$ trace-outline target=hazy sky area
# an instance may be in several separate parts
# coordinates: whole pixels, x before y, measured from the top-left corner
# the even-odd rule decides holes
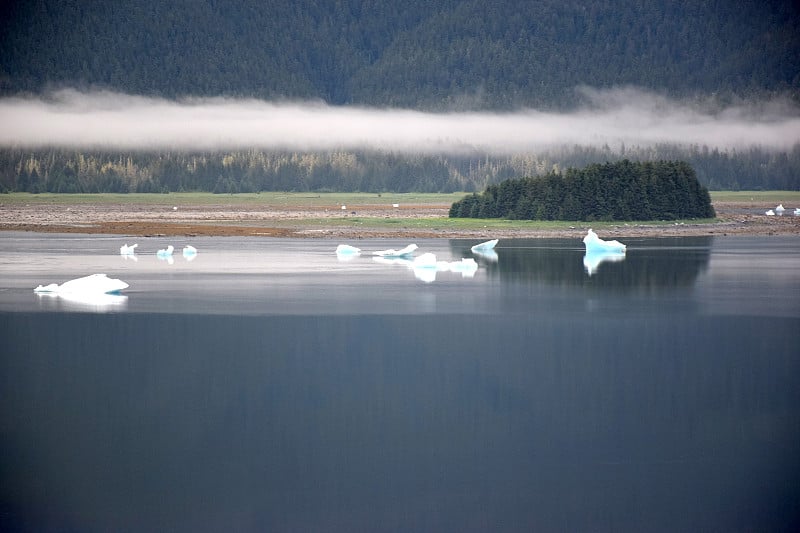
[[[620,145],[645,147],[660,143],[705,145],[711,148],[740,150],[755,146],[783,151],[800,142],[800,108],[786,99],[722,107],[696,103],[687,104],[635,89],[598,90],[583,88],[586,106],[569,114],[526,110],[510,113],[430,113],[408,110],[329,106],[321,103],[273,102],[219,98],[190,99],[174,101],[101,91],[85,92],[64,89],[38,98],[0,98],[0,146],[129,149],[176,149],[199,150],[256,148],[312,151],[367,149],[419,153],[444,153],[476,150],[487,153],[504,154],[582,145],[618,149]]]

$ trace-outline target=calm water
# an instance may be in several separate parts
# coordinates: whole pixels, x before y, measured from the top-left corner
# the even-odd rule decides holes
[[[2,233],[0,243],[0,530],[40,531],[791,531],[800,526],[800,237],[745,238],[629,239],[625,260],[585,264],[580,240],[500,240],[495,258],[478,257],[477,273],[415,271],[404,264],[378,264],[369,252],[409,243],[377,240],[351,242],[366,253],[347,262],[336,258],[333,241],[212,238],[139,240],[137,261],[117,255],[123,238]],[[90,302],[34,295],[32,288],[101,271],[131,284],[122,297]],[[417,255],[430,251],[446,262],[468,256],[475,241],[422,240]],[[170,243],[178,247],[172,264],[157,259],[154,252]],[[200,250],[192,262],[179,254],[186,242]]]

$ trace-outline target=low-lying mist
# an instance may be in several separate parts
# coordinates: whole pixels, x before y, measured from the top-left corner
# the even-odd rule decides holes
[[[378,150],[405,153],[457,153],[478,151],[497,155],[585,146],[618,148],[623,145],[644,147],[662,144],[695,145],[738,150],[752,147],[783,152],[800,143],[800,107],[788,99],[721,105],[708,102],[680,102],[634,88],[603,90],[582,88],[584,106],[572,112],[558,113],[530,109],[506,113],[471,112],[453,113],[430,113],[411,110],[329,106],[318,102],[271,102],[248,99],[202,98],[170,100],[99,91],[61,90],[37,97],[8,97],[0,99],[0,147],[53,147],[111,149],[148,149],[223,150],[249,148],[304,151],[353,150]]]

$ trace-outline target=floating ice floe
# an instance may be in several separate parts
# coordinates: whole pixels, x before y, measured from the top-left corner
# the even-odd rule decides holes
[[[68,281],[60,285],[54,283],[44,286],[40,285],[33,291],[37,293],[46,293],[62,295],[82,295],[116,294],[129,286],[127,283],[118,279],[108,278],[106,274],[98,273]]]
[[[775,216],[775,212],[771,209],[765,212],[766,217],[767,216]]]
[[[463,277],[473,277],[478,268],[477,262],[471,258],[463,258],[458,261],[438,261],[434,253],[426,253],[416,258],[415,258],[411,265],[415,275],[419,279],[426,282],[433,282],[436,278],[436,273],[441,272],[448,272],[461,273]]]
[[[197,249],[191,245],[187,245],[183,248],[182,253],[183,257],[188,261],[194,260],[197,255]]]
[[[588,275],[591,276],[596,273],[600,265],[607,262],[619,262],[624,260],[626,256],[624,251],[593,251],[592,253],[588,252],[584,255],[583,260],[584,267]]]
[[[583,240],[587,253],[598,252],[620,252],[624,253],[627,246],[615,240],[607,241],[599,238],[595,232],[591,229],[589,229],[587,234]]]
[[[795,208],[794,211],[794,215],[796,216],[800,216],[800,208]]]
[[[339,244],[336,249],[336,254],[339,256],[355,256],[360,255],[361,249],[353,246],[344,244]]]
[[[436,280],[436,274],[440,272],[449,272],[460,273],[464,278],[473,277],[478,269],[478,264],[473,258],[463,258],[457,261],[438,261],[434,253],[425,253],[413,259],[398,257],[391,258],[378,256],[373,257],[373,261],[387,265],[403,266],[413,271],[416,278],[428,283],[432,282]]]
[[[785,210],[784,206],[781,204],[779,204],[774,210],[777,215],[782,215]]]
[[[486,241],[476,245],[472,246],[471,251],[477,253],[485,253],[494,249],[498,242],[498,239],[494,239],[492,240]]]
[[[138,245],[138,243],[136,243],[132,245],[123,244],[120,248],[120,255],[129,256],[133,256],[135,253],[135,249]]]
[[[413,253],[418,247],[416,244],[409,244],[409,245],[399,250],[390,249],[379,251],[373,252],[373,255],[385,258],[405,258],[410,257]]]

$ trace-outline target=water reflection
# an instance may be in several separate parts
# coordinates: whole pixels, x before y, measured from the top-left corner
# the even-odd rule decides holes
[[[14,489],[9,508],[39,530],[328,531],[644,531],[657,522],[665,531],[774,529],[792,516],[784,502],[796,499],[797,449],[798,361],[791,351],[793,320],[638,317],[623,322],[616,317],[558,316],[545,309],[533,316],[435,316],[259,317],[143,314],[93,315],[64,313],[0,316],[0,332],[5,340],[2,399],[4,484]],[[760,335],[775,340],[765,351]]]
[[[128,296],[119,294],[93,293],[36,293],[41,310],[57,310],[100,313],[112,311],[121,311],[125,310],[128,300]]]
[[[584,267],[588,275],[591,276],[597,272],[601,264],[606,263],[614,263],[623,261],[626,256],[624,252],[606,251],[608,252],[598,251],[593,251],[585,254],[583,258]]]
[[[421,250],[449,260],[473,256],[480,267],[474,279],[462,283],[460,273],[435,271],[437,284],[416,283],[409,262],[337,261],[331,241],[202,239],[202,260],[166,268],[150,252],[138,263],[119,261],[118,242],[24,237],[0,254],[0,529],[44,531],[774,531],[795,529],[800,491],[800,396],[798,239],[631,239],[625,261],[603,263],[591,276],[585,271],[583,246],[574,240],[500,241],[495,262],[469,252],[472,241],[420,241]],[[35,296],[35,283],[108,267],[132,285],[126,301],[104,306]],[[371,240],[370,250],[397,244]]]
[[[599,289],[612,288],[616,291],[671,290],[677,287],[691,287],[696,282],[698,275],[707,269],[713,242],[713,236],[651,239],[628,239],[629,246],[625,255],[585,254],[583,245],[572,239],[524,239],[501,241],[496,249],[497,257],[489,261],[478,255],[478,261],[491,277],[496,277],[503,281],[528,282],[589,287]],[[469,241],[452,240],[451,247],[453,254],[468,253]]]

